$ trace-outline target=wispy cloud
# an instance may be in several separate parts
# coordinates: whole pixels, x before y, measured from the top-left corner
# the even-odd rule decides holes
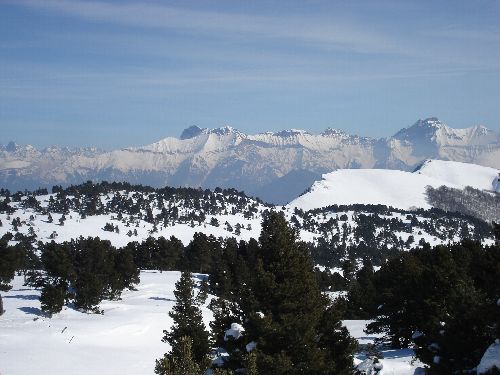
[[[286,15],[282,17],[223,12],[203,11],[149,3],[127,3],[123,2],[113,3],[99,1],[37,0],[18,0],[12,3],[30,8],[55,12],[94,22],[104,22],[148,29],[176,29],[198,34],[209,33],[230,37],[250,35],[268,39],[272,38],[300,42],[314,43],[320,45],[364,53],[395,53],[400,52],[400,48],[384,35],[366,27],[362,27],[341,17],[301,16]]]

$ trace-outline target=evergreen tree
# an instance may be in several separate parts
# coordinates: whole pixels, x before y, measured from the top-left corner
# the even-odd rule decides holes
[[[175,289],[174,294],[177,301],[169,315],[174,321],[173,325],[169,331],[164,330],[164,336],[162,341],[167,342],[171,345],[172,349],[171,355],[175,357],[181,356],[182,346],[181,338],[186,336],[190,338],[193,344],[192,348],[193,358],[196,363],[203,363],[205,360],[209,351],[208,333],[205,328],[202,318],[202,314],[197,304],[194,292],[194,283],[189,272],[182,272],[181,277],[175,285]]]
[[[256,342],[257,367],[260,373],[269,374],[338,374],[349,373],[352,368],[352,340],[345,329],[338,333],[334,330],[341,327],[339,317],[329,311],[327,298],[321,294],[306,247],[297,241],[297,232],[289,227],[283,215],[273,212],[263,219],[261,235],[259,239],[260,245],[259,259],[257,265],[254,290],[259,311],[246,311],[245,329],[249,339]],[[324,321],[329,320],[329,325],[325,328]],[[331,343],[326,338],[335,336]]]
[[[212,257],[214,249],[217,245],[218,241],[212,236],[209,237],[200,232],[196,232],[194,235],[192,240],[186,249],[184,263],[184,268],[201,273],[210,273],[212,266]]]
[[[94,238],[89,237],[88,239],[81,238],[77,241],[72,241],[74,251],[76,278],[74,285],[75,293],[75,306],[86,311],[99,312],[98,306],[102,299],[109,295],[110,279],[111,281],[115,266],[114,257],[114,252],[116,251],[109,241],[101,241],[98,237]]]
[[[0,239],[0,291],[7,291],[11,289],[10,282],[14,278],[15,272],[18,266],[18,258],[15,250],[13,247],[9,246],[7,241],[3,239]],[[2,297],[0,293],[0,317],[4,313]]]
[[[347,299],[347,309],[346,313],[347,319],[368,319],[374,316],[375,312],[374,309],[376,294],[376,289],[374,283],[374,269],[370,260],[365,260],[362,268],[357,272],[355,280],[350,283]]]
[[[64,282],[58,285],[46,284],[43,288],[40,295],[41,309],[51,317],[55,313],[57,313],[61,311],[66,299],[67,293],[67,286]]]
[[[155,369],[155,373],[159,375],[200,375],[206,372],[207,366],[207,360],[200,364],[195,361],[192,351],[192,339],[188,336],[182,336],[179,340],[177,350],[171,354],[166,354],[160,359],[156,360]]]
[[[118,298],[124,289],[134,289],[134,285],[140,283],[140,271],[135,264],[132,251],[128,248],[122,248],[115,253],[114,260],[114,271],[111,273],[109,283],[109,297],[113,299]]]
[[[378,316],[368,327],[367,333],[385,333],[386,338],[396,347],[407,346],[414,342],[417,358],[429,366],[429,374],[441,374],[469,372],[476,366],[485,350],[500,334],[500,317],[497,304],[500,287],[500,252],[498,247],[484,247],[472,241],[464,241],[458,245],[429,247],[401,254],[384,265],[376,274],[377,297],[380,307],[377,311]]]

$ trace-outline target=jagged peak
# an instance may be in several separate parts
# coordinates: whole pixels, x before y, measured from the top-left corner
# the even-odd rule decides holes
[[[240,134],[240,132],[236,129],[230,126],[226,126],[228,125],[224,126],[208,130],[207,132],[208,134],[225,135],[236,133]]]
[[[272,135],[282,137],[288,137],[300,135],[310,135],[310,133],[304,130],[298,129],[286,129],[288,130],[283,130],[278,132],[272,133]]]
[[[5,147],[5,150],[8,152],[15,152],[17,150],[18,146],[14,141],[10,141]]]
[[[185,129],[181,134],[180,139],[183,140],[194,138],[202,134],[214,134],[220,136],[231,134],[241,134],[240,131],[230,126],[224,126],[211,129],[205,128],[201,128],[195,125],[194,125]]]
[[[190,139],[195,137],[201,134],[208,129],[204,128],[201,128],[195,125],[193,125],[183,130],[180,137],[181,140]]]
[[[425,119],[420,119],[414,124],[410,127],[419,127],[432,128],[439,129],[445,126],[437,117],[429,117]]]
[[[345,134],[347,133],[342,130],[329,127],[325,129],[325,131],[320,135],[327,136],[342,136],[347,135]]]
[[[483,125],[479,124],[472,127],[472,132],[476,135],[480,136],[482,135],[486,135],[492,132],[492,130]]]

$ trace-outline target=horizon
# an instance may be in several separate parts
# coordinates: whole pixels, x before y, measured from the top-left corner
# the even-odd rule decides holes
[[[95,148],[106,152],[125,148],[146,146],[160,141],[167,138],[173,138],[181,140],[181,136],[183,132],[192,128],[196,128],[202,131],[205,130],[211,131],[215,130],[228,128],[248,136],[270,133],[274,135],[279,135],[279,133],[290,131],[291,132],[304,132],[310,135],[321,135],[328,130],[336,130],[352,136],[357,136],[363,138],[370,138],[376,140],[389,138],[393,136],[399,131],[410,128],[420,121],[425,121],[431,119],[436,119],[444,125],[456,130],[465,128],[458,128],[451,126],[445,122],[441,121],[438,117],[432,116],[424,118],[420,118],[410,125],[401,128],[392,134],[376,138],[361,134],[351,133],[342,129],[329,127],[319,131],[313,132],[306,129],[300,129],[294,128],[286,129],[282,129],[275,131],[266,131],[255,133],[248,133],[244,132],[239,129],[229,125],[223,125],[218,127],[202,128],[196,125],[192,125],[182,130],[180,134],[176,135],[168,136],[161,138],[157,138],[146,144],[136,145],[132,145],[114,148],[103,148],[95,145],[89,144],[78,145],[74,146],[65,144],[52,144],[40,146],[33,142],[29,143],[20,143],[13,139],[4,142],[0,141],[0,145],[6,147],[11,144],[14,144],[18,146],[25,146],[29,145],[41,150],[52,147],[57,147],[62,148],[66,147],[71,149],[80,148]],[[490,130],[494,130],[482,124],[474,124],[466,128],[471,128],[477,126],[484,126]]]
[[[422,119],[435,115],[452,128],[466,128],[480,124],[500,133],[500,24],[500,2],[491,0],[478,3],[457,0],[452,7],[430,1],[383,1],[335,2],[320,0],[287,2],[286,8],[278,1],[256,1],[251,3],[225,0],[189,1],[138,1],[0,0],[0,143],[31,144],[39,148],[52,146],[95,147],[106,150],[150,144],[166,137],[179,137],[182,130],[194,125],[204,128],[217,128],[226,124],[247,134],[300,128],[316,135],[327,128],[339,129],[347,133],[374,138],[388,137]]]

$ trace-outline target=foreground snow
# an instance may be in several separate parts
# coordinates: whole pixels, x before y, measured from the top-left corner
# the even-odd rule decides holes
[[[414,353],[412,349],[385,349],[380,351],[383,357],[380,361],[382,365],[382,370],[378,373],[381,375],[396,375],[423,374],[423,364],[419,361],[413,359]],[[367,335],[364,330],[369,321],[363,320],[346,320],[342,321],[350,333],[358,342],[361,347],[365,345],[372,344],[379,335]],[[354,362],[357,365],[367,358],[362,352],[356,354]]]
[[[483,356],[477,368],[477,373],[480,374],[486,373],[494,369],[500,369],[500,340],[497,339],[486,351]]]
[[[42,315],[38,298],[40,292],[23,286],[23,277],[15,277],[12,290],[3,294],[5,314],[0,319],[0,373],[8,375],[37,374],[104,374],[108,375],[143,374],[154,374],[154,361],[169,350],[169,345],[161,342],[164,329],[168,329],[172,323],[168,313],[175,303],[174,285],[180,276],[180,272],[167,272],[161,273],[142,271],[141,282],[137,287],[137,291],[125,291],[120,301],[104,301],[101,305],[104,315],[86,314],[67,307],[60,313],[49,319]],[[203,316],[207,325],[212,317],[210,309],[203,308]]]
[[[155,360],[169,350],[168,344],[162,343],[163,330],[169,328],[172,323],[168,313],[175,303],[174,291],[175,283],[180,276],[180,272],[165,272],[141,271],[141,281],[136,291],[124,291],[121,301],[104,301],[101,305],[104,315],[87,314],[79,312],[71,308],[66,308],[51,319],[44,317],[40,309],[39,291],[23,286],[23,277],[16,276],[11,290],[3,294],[5,313],[0,319],[0,373],[7,375],[21,375],[33,373],[54,375],[63,374],[104,374],[108,375],[153,374]],[[384,354],[382,374],[413,374],[419,363],[411,364],[412,350],[396,351],[385,350]],[[344,321],[346,325],[354,337],[362,344],[373,342],[374,337],[362,333],[368,321]],[[202,312],[206,326],[213,317],[211,311],[204,307]],[[354,360],[358,363],[362,360],[363,356],[359,353]]]

